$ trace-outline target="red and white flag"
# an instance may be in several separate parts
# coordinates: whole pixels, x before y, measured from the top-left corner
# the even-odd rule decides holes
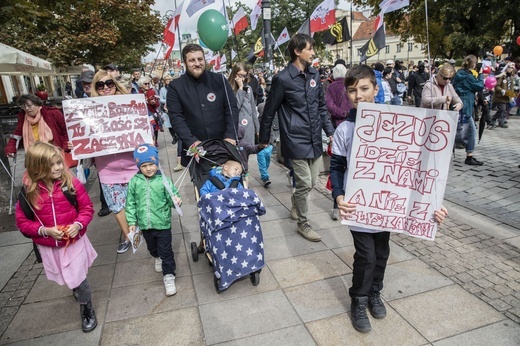
[[[375,20],[375,26],[374,30],[377,31],[384,23],[384,13],[382,12],[380,12],[377,16]]]
[[[163,42],[167,47],[164,58],[164,60],[168,60],[169,58],[175,42],[175,26],[174,28],[175,22],[173,15],[168,21],[165,27],[163,34]]]
[[[186,11],[189,17],[190,17],[195,13],[204,8],[214,3],[216,1],[214,0],[191,0],[186,9]]]
[[[316,32],[327,30],[329,26],[335,24],[336,20],[335,15],[335,5],[334,0],[324,0],[313,12],[310,17],[310,29],[311,35]]]
[[[290,38],[287,27],[285,27],[280,34],[276,42],[274,50],[275,49],[276,49],[281,45],[290,40]]]
[[[174,29],[177,29],[180,18],[182,12],[184,1],[182,1],[179,6],[178,5],[174,12],[172,16],[174,19]]]
[[[409,0],[383,0],[380,4],[379,6],[382,14],[387,13],[395,11],[405,7],[409,6]]]
[[[258,0],[258,1],[256,5],[250,15],[251,29],[254,30],[255,30],[259,19],[262,13],[262,11],[261,0]]]
[[[241,6],[237,11],[233,17],[234,33],[236,35],[247,28],[248,24],[247,17],[243,8]]]

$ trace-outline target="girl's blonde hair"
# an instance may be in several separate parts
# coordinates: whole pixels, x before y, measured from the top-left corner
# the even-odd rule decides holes
[[[38,186],[38,182],[45,181],[51,170],[51,161],[55,156],[59,156],[64,163],[63,151],[59,148],[51,144],[37,141],[27,149],[25,156],[25,165],[27,170],[24,179],[24,184],[26,187],[28,201],[34,208],[39,209],[38,202],[38,198],[40,194],[40,190]],[[69,170],[65,167],[60,180],[62,189],[66,186],[68,190],[71,194],[75,194],[75,190],[73,186],[73,177]]]
[[[94,76],[92,81],[91,96],[91,97],[102,96],[104,96],[98,93],[96,88],[95,85],[98,81],[104,77],[110,77],[110,75],[104,70],[99,70]],[[114,81],[116,90],[116,94],[127,94],[129,93],[126,87],[120,82],[115,79],[111,78]]]

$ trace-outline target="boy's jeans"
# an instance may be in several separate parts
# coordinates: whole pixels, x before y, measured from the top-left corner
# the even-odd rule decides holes
[[[175,276],[176,264],[174,259],[174,255],[172,247],[172,235],[170,229],[166,230],[160,230],[151,229],[147,230],[143,230],[142,232],[146,242],[149,253],[155,258],[161,257],[162,263],[162,267],[163,275],[171,274]]]
[[[270,145],[269,146],[263,149],[259,152],[257,154],[257,158],[259,170],[261,175],[261,179],[265,182],[265,181],[269,180],[269,176],[268,169],[270,164],[270,160],[273,148],[273,147],[274,146]]]

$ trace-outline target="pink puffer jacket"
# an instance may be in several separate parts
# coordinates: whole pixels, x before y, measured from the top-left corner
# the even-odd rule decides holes
[[[73,185],[76,191],[76,198],[78,205],[78,211],[69,201],[63,193],[60,186],[61,181],[55,181],[52,192],[49,191],[43,183],[39,183],[40,193],[38,204],[40,208],[39,210],[33,208],[36,215],[35,220],[28,220],[18,202],[16,206],[16,225],[23,234],[31,238],[36,244],[53,247],[61,247],[66,245],[66,241],[60,241],[56,240],[51,237],[43,237],[38,234],[38,230],[41,225],[38,217],[45,227],[64,226],[78,222],[83,226],[77,237],[81,237],[85,234],[88,225],[91,221],[93,217],[93,205],[87,192],[83,185],[77,178],[73,178]]]

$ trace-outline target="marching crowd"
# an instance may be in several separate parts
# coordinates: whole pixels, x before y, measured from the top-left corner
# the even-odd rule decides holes
[[[406,103],[417,107],[453,110],[460,113],[461,144],[466,150],[465,165],[483,165],[474,157],[477,123],[481,117],[488,129],[505,128],[520,87],[520,59],[497,62],[487,55],[480,63],[474,55],[467,56],[457,71],[452,60],[441,64],[424,61],[405,67],[402,61],[389,60],[368,65],[349,66],[339,58],[331,68],[316,69],[312,67],[315,41],[306,34],[295,34],[289,43],[290,63],[273,77],[269,87],[261,71],[254,71],[242,63],[235,63],[228,77],[207,71],[203,48],[195,44],[187,44],[182,52],[186,73],[173,77],[168,74],[160,78],[141,75],[141,70],[134,70],[131,79],[125,80],[113,63],[97,71],[83,71],[74,91],[77,98],[104,97],[139,92],[145,96],[154,143],[140,143],[134,151],[100,156],[86,161],[84,167],[95,165],[101,189],[99,217],[114,214],[122,236],[116,252],[124,253],[132,246],[127,234],[141,228],[150,254],[155,258],[155,271],[163,273],[166,295],[175,295],[175,262],[171,242],[171,208],[183,202],[177,190],[159,167],[157,133],[167,128],[177,149],[177,164],[174,171],[185,169],[190,159],[187,152],[207,139],[220,138],[240,148],[247,165],[248,154],[256,152],[263,185],[267,189],[271,183],[268,170],[274,143],[279,140],[281,153],[290,172],[293,190],[291,216],[297,223],[297,232],[307,240],[319,242],[321,238],[311,225],[308,208],[308,196],[316,182],[322,163],[324,137],[329,145],[331,158],[330,179],[334,204],[331,217],[335,220],[355,213],[356,205],[344,201],[346,179],[358,104],[362,102],[402,105]],[[48,278],[70,288],[79,304],[83,331],[90,332],[97,325],[87,273],[97,255],[85,232],[93,216],[93,205],[84,187],[68,170],[65,155],[72,149],[60,110],[46,106],[35,95],[23,95],[18,100],[21,110],[17,127],[5,150],[8,155],[16,155],[18,142],[22,141],[26,150],[26,172],[20,201],[17,205],[16,220],[21,232],[36,242]],[[367,309],[374,318],[385,318],[386,310],[380,295],[389,253],[390,233],[367,228],[350,227],[355,247],[352,285],[350,289],[352,325],[360,332],[371,331]],[[442,206],[433,216],[440,225],[447,216],[448,211]],[[228,170],[242,171],[228,162],[222,171],[226,179]],[[498,110],[491,116],[491,109]]]

